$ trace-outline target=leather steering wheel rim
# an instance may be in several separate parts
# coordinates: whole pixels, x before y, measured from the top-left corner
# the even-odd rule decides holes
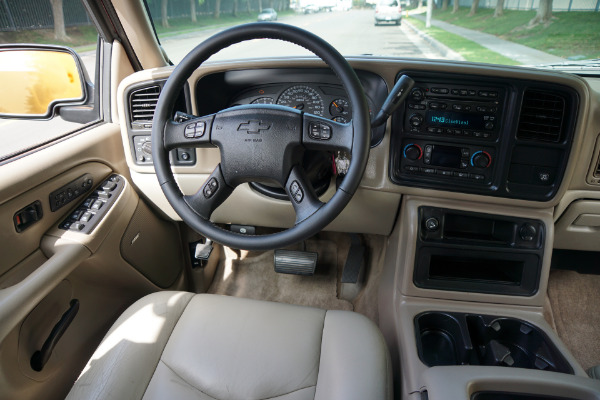
[[[317,233],[334,220],[349,202],[359,185],[367,163],[370,145],[370,128],[368,107],[360,81],[352,68],[343,56],[329,44],[314,34],[293,26],[276,23],[252,23],[234,27],[216,34],[193,49],[172,72],[161,92],[154,115],[152,133],[152,155],[157,177],[162,190],[170,204],[183,221],[196,231],[216,242],[235,248],[251,250],[263,250],[280,248],[304,240]],[[299,121],[300,137],[295,145],[305,148],[313,147],[327,149],[341,148],[350,152],[351,160],[348,172],[332,198],[326,203],[320,203],[309,208],[308,214],[299,219],[299,215],[306,212],[299,205],[303,201],[309,205],[311,187],[304,187],[301,174],[294,175],[297,166],[293,166],[286,182],[297,175],[300,188],[304,188],[304,199],[296,205],[291,186],[285,186],[296,213],[298,222],[292,227],[277,233],[265,235],[245,235],[232,232],[221,228],[210,221],[212,211],[201,213],[202,202],[208,198],[209,180],[216,188],[212,200],[222,195],[217,191],[225,192],[226,199],[236,185],[234,174],[224,175],[220,164],[195,196],[187,196],[182,193],[175,180],[169,160],[169,150],[178,147],[214,147],[215,143],[220,147],[223,162],[225,148],[217,138],[217,129],[222,128],[219,122],[233,117],[238,118],[235,123],[256,115],[261,124],[270,117],[276,117],[280,114],[287,120]],[[280,106],[237,107],[224,110],[214,115],[192,120],[193,124],[184,123],[180,125],[172,123],[172,112],[177,97],[192,73],[213,54],[233,44],[249,40],[262,38],[283,40],[303,47],[318,56],[331,68],[341,81],[348,95],[353,111],[352,121],[346,126],[313,115],[285,110]],[[332,133],[331,140],[319,140],[308,131],[314,125],[320,127],[328,125]],[[189,139],[185,130],[188,126],[202,126],[201,139]],[[241,124],[235,132],[228,132],[229,135],[240,135]]]

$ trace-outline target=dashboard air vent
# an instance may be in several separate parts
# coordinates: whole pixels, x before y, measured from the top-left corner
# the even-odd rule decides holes
[[[517,135],[518,139],[523,139],[550,142],[560,142],[562,134],[565,108],[565,101],[564,97],[545,91],[527,89],[524,94]]]
[[[160,92],[161,87],[157,85],[136,90],[130,93],[130,102],[129,100],[131,123],[133,128],[151,128],[152,121]]]

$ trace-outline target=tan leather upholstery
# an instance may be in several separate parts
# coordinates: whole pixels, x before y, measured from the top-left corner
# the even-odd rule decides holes
[[[215,295],[197,295],[180,292],[160,292],[148,296],[135,303],[117,320],[71,390],[68,399],[183,399],[222,400],[245,399],[294,400],[315,399],[320,400],[391,399],[391,368],[388,352],[382,336],[374,324],[359,314],[343,311],[327,311],[319,309]]]

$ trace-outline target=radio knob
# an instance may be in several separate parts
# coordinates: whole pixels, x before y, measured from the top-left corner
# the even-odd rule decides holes
[[[423,120],[423,116],[419,114],[412,114],[409,119],[409,122],[411,126],[416,127],[420,126],[422,124]]]
[[[404,157],[410,160],[417,160],[421,158],[422,156],[422,150],[420,146],[415,144],[408,144],[404,149]]]
[[[491,157],[487,152],[479,151],[475,153],[474,153],[471,158],[471,165],[478,168],[487,168],[491,163]]]
[[[419,101],[423,99],[424,97],[424,92],[419,88],[414,88],[411,93],[411,98],[412,96],[413,100]]]

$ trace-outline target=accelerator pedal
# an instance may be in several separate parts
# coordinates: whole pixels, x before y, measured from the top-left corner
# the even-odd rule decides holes
[[[275,272],[280,273],[310,276],[314,275],[318,257],[318,252],[296,251],[280,249],[274,251],[274,266]]]

